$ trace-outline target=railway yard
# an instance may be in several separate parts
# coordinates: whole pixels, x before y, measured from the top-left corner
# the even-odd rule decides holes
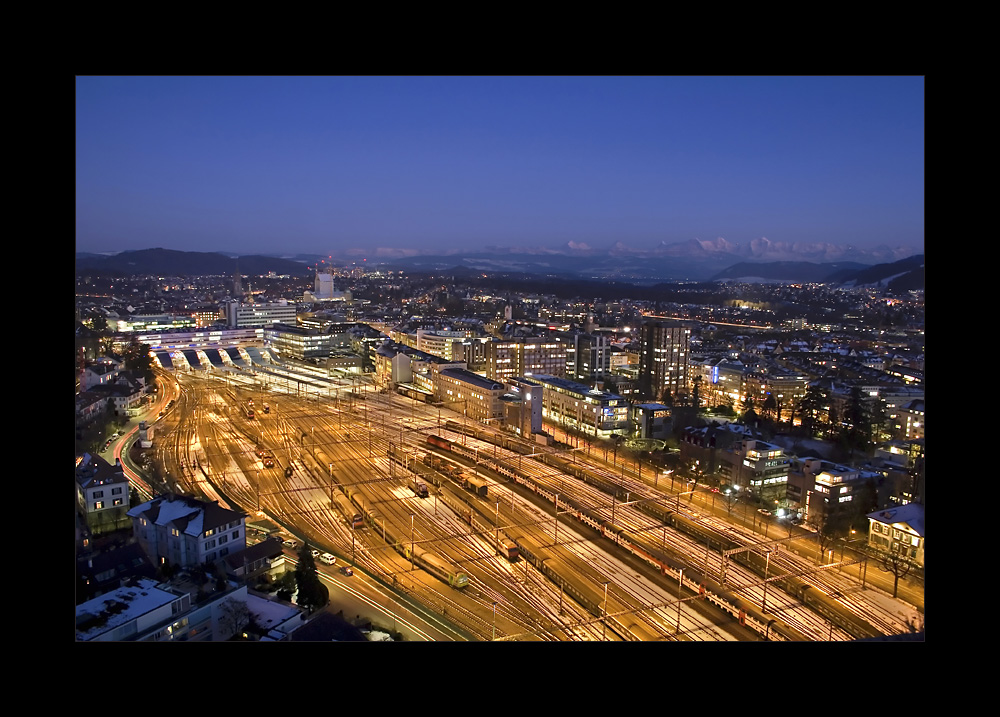
[[[353,567],[357,577],[448,622],[456,640],[552,641],[843,641],[906,633],[905,619],[861,583],[865,565],[851,559],[824,565],[795,545],[807,538],[769,539],[688,501],[688,497],[617,459],[613,464],[584,450],[540,445],[460,417],[445,407],[359,387],[356,381],[336,382],[324,392],[274,390],[239,374],[193,373],[166,376],[181,389],[174,407],[157,423],[155,456],[170,489],[195,494],[274,521],[286,532]]]

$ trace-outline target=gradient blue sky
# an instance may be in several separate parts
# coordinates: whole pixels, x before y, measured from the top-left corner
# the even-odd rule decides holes
[[[487,246],[554,247],[573,241],[601,249],[619,241],[633,248],[719,236],[741,244],[763,236],[771,241],[924,247],[924,78],[905,77],[192,77],[77,77],[77,251],[103,252],[151,248],[252,253],[329,253],[353,247],[441,250]]]

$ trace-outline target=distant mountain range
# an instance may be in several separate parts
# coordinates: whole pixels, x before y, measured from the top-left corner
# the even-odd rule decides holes
[[[554,275],[646,283],[710,280],[733,265],[743,263],[760,264],[774,262],[836,264],[838,269],[867,266],[895,261],[918,253],[920,249],[881,247],[867,250],[849,246],[771,242],[764,237],[742,245],[719,238],[711,241],[695,240],[669,244],[664,242],[652,249],[634,249],[619,242],[609,249],[599,250],[582,243],[570,242],[560,248],[514,248],[486,247],[479,251],[420,254],[403,250],[368,252],[365,256],[389,268],[423,272],[453,270],[459,267],[474,271]],[[344,253],[347,258],[361,256],[353,251]],[[809,280],[804,277],[789,276],[787,280]]]
[[[365,257],[368,266],[414,273],[449,273],[462,276],[477,273],[529,274],[649,284],[666,282],[738,279],[746,277],[775,281],[831,282],[869,281],[853,275],[873,267],[916,257],[913,249],[881,247],[865,250],[849,246],[771,242],[764,237],[742,246],[720,238],[711,241],[695,240],[670,244],[664,243],[650,250],[633,249],[620,243],[601,251],[573,241],[559,248],[517,248],[485,247],[478,251],[425,254],[399,249],[344,250],[327,255],[297,254],[238,256],[220,252],[208,253],[153,249],[112,254],[76,254],[77,270],[170,275],[233,275],[238,263],[240,274],[259,275],[271,272],[307,277],[321,260],[336,264],[355,262]],[[898,273],[912,271],[912,266]]]
[[[837,262],[820,264],[808,262],[737,263],[712,277],[712,281],[763,281],[835,284],[846,287],[881,286],[903,291],[924,288],[924,256],[919,254],[898,261],[868,266],[854,262]]]
[[[308,276],[313,273],[304,262],[271,256],[255,255],[239,256],[213,252],[188,252],[157,248],[106,255],[86,253],[76,253],[76,269],[78,274],[88,271],[99,271],[107,273],[127,275],[190,276],[211,276],[215,275],[232,277],[238,271],[242,274],[252,276],[266,275],[270,272],[295,276]]]

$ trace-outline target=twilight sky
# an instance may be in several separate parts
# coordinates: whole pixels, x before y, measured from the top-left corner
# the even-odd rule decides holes
[[[924,247],[924,81],[922,77],[582,77],[243,77],[77,77],[76,170],[76,251],[104,252],[153,248],[251,253],[332,253],[349,248],[404,248],[431,251],[488,246],[556,247],[572,241],[603,249],[619,241],[634,248],[719,236],[740,244],[764,236],[772,241]]]

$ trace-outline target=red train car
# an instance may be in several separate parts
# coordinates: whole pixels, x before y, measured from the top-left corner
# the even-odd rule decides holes
[[[427,436],[427,443],[444,450],[451,450],[452,443],[450,440],[434,435]]]

